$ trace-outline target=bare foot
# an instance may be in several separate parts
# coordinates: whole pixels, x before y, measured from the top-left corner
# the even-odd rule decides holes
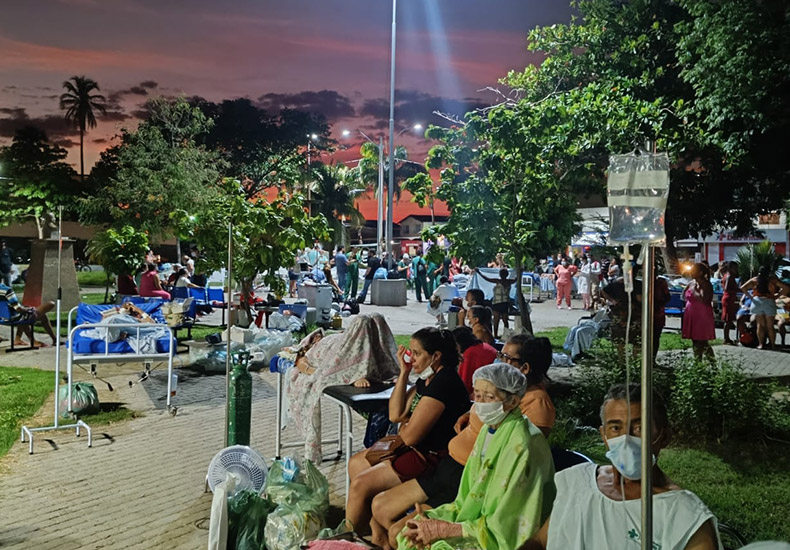
[[[353,386],[357,388],[366,388],[371,386],[370,382],[364,377],[357,380],[353,383]]]

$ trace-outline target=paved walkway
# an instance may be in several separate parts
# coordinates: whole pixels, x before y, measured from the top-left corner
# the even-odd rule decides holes
[[[131,409],[144,412],[145,416],[121,424],[94,427],[94,448],[88,449],[84,438],[76,438],[72,432],[62,431],[36,435],[35,455],[27,455],[27,446],[17,443],[0,463],[0,549],[193,549],[205,547],[211,495],[203,493],[205,473],[212,456],[223,447],[225,376],[203,376],[181,369],[176,403],[180,408],[176,418],[168,415],[164,407],[166,380],[164,368],[155,371],[149,381],[130,388],[128,384],[141,369],[135,365],[103,366],[100,371],[116,388],[111,394],[103,383],[95,381],[102,402],[120,402]],[[276,376],[267,372],[254,375],[252,446],[269,458],[274,454]],[[790,354],[728,347],[725,351],[743,360],[756,376],[790,376]],[[433,321],[422,304],[411,301],[403,308],[374,308],[384,314],[396,334],[409,334]],[[550,302],[534,305],[533,321],[537,330],[574,324],[583,312],[558,310]],[[0,364],[52,370],[54,366],[54,348],[0,356]],[[327,460],[320,467],[330,481],[332,506],[341,508],[344,501],[344,461]],[[324,404],[324,423],[327,434],[336,433],[337,417],[331,405]],[[52,399],[36,418],[43,423],[51,422]],[[354,430],[361,435],[365,423],[357,416]],[[89,380],[89,374],[77,370],[78,380]],[[285,430],[284,442],[293,439],[293,431]],[[335,457],[334,449],[324,449],[327,459]],[[373,306],[362,305],[362,312],[371,311]],[[63,350],[62,367],[66,364]]]

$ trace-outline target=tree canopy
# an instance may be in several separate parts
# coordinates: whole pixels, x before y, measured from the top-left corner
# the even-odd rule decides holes
[[[214,153],[195,143],[196,137],[210,128],[211,123],[198,108],[191,107],[183,98],[174,101],[156,100],[148,103],[149,119],[141,124],[136,131],[123,130],[120,144],[117,149],[102,156],[100,173],[92,180],[98,187],[93,195],[82,199],[80,207],[82,221],[88,223],[105,223],[108,215],[114,226],[131,225],[147,232],[154,238],[161,238],[174,234],[174,229],[170,214],[173,210],[188,209],[197,210],[209,200],[221,176],[222,163]]]
[[[174,220],[182,237],[196,244],[200,250],[200,256],[196,263],[196,269],[203,272],[209,272],[226,266],[228,241],[228,223],[233,222],[233,272],[245,295],[252,291],[255,278],[262,274],[263,282],[278,294],[282,294],[285,288],[283,279],[276,272],[283,266],[292,265],[297,251],[316,238],[325,240],[328,236],[326,220],[322,217],[308,217],[301,196],[282,193],[271,203],[263,198],[249,200],[245,191],[237,181],[227,178],[220,183],[221,191],[214,195],[198,210],[178,210],[174,212]]]
[[[80,185],[74,181],[75,172],[65,161],[67,154],[66,150],[49,142],[44,131],[34,127],[25,127],[17,130],[11,145],[0,148],[0,219],[0,223],[5,225],[30,219],[35,221],[40,239],[48,237],[54,222],[54,213],[60,204],[68,211],[80,191]]]

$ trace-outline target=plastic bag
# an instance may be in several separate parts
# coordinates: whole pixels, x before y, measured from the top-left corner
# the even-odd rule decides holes
[[[288,550],[297,549],[308,540],[314,539],[325,524],[325,516],[329,506],[329,485],[326,479],[310,460],[305,460],[300,469],[295,468],[293,459],[288,458],[284,461],[275,461],[268,474],[264,491],[268,498],[277,504],[277,508],[269,515],[265,530],[265,542],[268,550]]]
[[[99,412],[99,399],[97,391],[92,383],[82,382],[78,382],[72,385],[71,412],[78,416],[86,414],[93,414]],[[62,412],[62,416],[65,418],[69,416],[68,405],[68,385],[60,386],[58,400],[59,398],[59,408]]]
[[[235,493],[238,478],[235,474],[228,472],[224,481],[220,483],[214,488],[211,509],[209,529],[209,533],[208,550],[226,550],[228,538],[228,495]]]
[[[666,153],[653,154],[642,152],[638,154],[634,153],[610,156],[607,200],[609,208],[610,221],[608,241],[612,243],[632,243],[643,242],[656,243],[665,241],[665,213],[669,190],[669,159]]]
[[[260,496],[254,491],[245,490],[237,493],[228,500],[228,549],[245,550],[265,550],[265,529],[269,515],[275,509],[275,505],[267,499]]]

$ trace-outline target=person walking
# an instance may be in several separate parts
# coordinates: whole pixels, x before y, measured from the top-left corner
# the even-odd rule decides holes
[[[713,288],[710,282],[709,270],[703,263],[695,263],[692,267],[690,273],[691,280],[684,293],[686,304],[683,319],[682,334],[683,338],[692,340],[695,359],[700,360],[704,357],[714,360],[714,353],[709,341],[715,339],[715,325],[712,305],[713,297]]]
[[[591,270],[591,264],[588,257],[584,254],[581,257],[580,267],[579,269],[580,275],[578,281],[578,293],[582,296],[583,304],[583,310],[586,311],[592,309],[592,301],[591,296],[592,280],[593,276]]]
[[[362,291],[357,298],[357,301],[360,305],[364,303],[367,296],[367,293],[374,278],[377,269],[382,266],[380,259],[374,254],[370,254],[368,258],[367,267],[365,274]]]
[[[418,302],[422,302],[422,294],[425,294],[426,299],[430,296],[427,285],[427,265],[419,249],[415,252],[415,256],[412,262],[412,272],[414,279],[416,298]]]
[[[561,309],[562,300],[565,299],[567,305],[567,309],[572,309],[571,300],[572,278],[578,271],[576,267],[569,264],[567,258],[563,257],[560,264],[554,268],[554,272],[557,277],[556,283],[557,293],[556,301],[557,309]]]
[[[359,262],[357,258],[357,253],[355,250],[351,250],[348,255],[348,272],[347,276],[348,280],[344,295],[344,299],[346,300],[350,297],[355,297],[357,294],[359,279]]]
[[[426,296],[430,296],[437,287],[437,278],[442,271],[442,265],[430,259],[427,264],[427,287]]]
[[[337,285],[341,290],[341,294],[345,292],[347,284],[348,272],[348,259],[345,253],[345,247],[341,244],[337,249],[334,259],[337,275]]]

